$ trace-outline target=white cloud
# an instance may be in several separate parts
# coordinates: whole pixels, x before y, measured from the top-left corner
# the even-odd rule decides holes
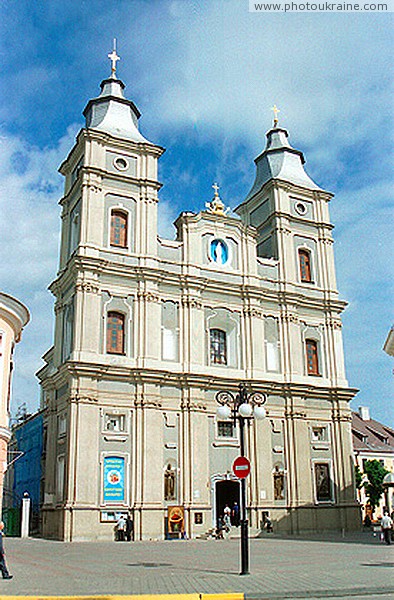
[[[67,97],[83,96],[88,87],[90,98],[97,93],[98,78],[110,73],[106,56],[112,36],[118,36],[120,56],[119,75],[127,83],[126,94],[143,110],[142,129],[148,138],[168,146],[193,144],[217,148],[217,165],[201,163],[199,171],[183,162],[167,165],[162,178],[165,184],[159,209],[160,235],[173,238],[172,222],[180,210],[187,210],[194,201],[202,208],[210,197],[212,178],[222,183],[223,201],[233,206],[241,199],[230,196],[235,178],[246,190],[253,184],[253,159],[265,144],[264,133],[272,122],[271,106],[275,103],[281,108],[280,123],[289,129],[292,143],[306,153],[308,173],[322,186],[338,194],[332,204],[340,292],[351,302],[344,318],[348,363],[355,376],[369,391],[368,403],[378,405],[372,389],[384,389],[388,380],[380,369],[381,378],[373,380],[374,366],[382,363],[378,350],[382,333],[391,326],[388,303],[380,291],[392,274],[388,261],[393,248],[389,226],[387,158],[389,127],[387,115],[391,103],[390,74],[391,27],[386,15],[249,14],[247,0],[188,2],[181,0],[151,2],[139,1],[102,5],[82,27],[75,27],[76,15],[62,21],[62,55],[52,57],[52,66],[38,64],[37,52],[45,40],[45,19],[40,28],[28,29],[23,40],[24,60],[15,76],[10,70],[4,89],[12,90],[13,105],[1,108],[0,117],[10,121],[9,127],[29,128],[30,138],[53,123],[66,128]],[[58,254],[59,209],[57,205],[62,183],[55,170],[72,145],[71,132],[53,147],[42,149],[26,144],[21,137],[4,136],[1,140],[3,165],[0,169],[1,215],[0,275],[3,289],[15,294],[32,309],[33,318],[17,351],[27,359],[19,372],[28,379],[28,372],[50,344],[53,319],[50,294],[44,291],[56,273]],[[192,191],[205,176],[208,197],[192,199]],[[375,351],[363,369],[359,361],[368,345]],[[53,25],[58,17],[56,7],[47,16]],[[74,118],[79,118],[85,98],[74,109]]]
[[[74,127],[70,127],[68,133],[54,148],[40,149],[30,145],[19,138],[3,135],[0,139],[0,150],[2,157],[0,168],[0,213],[2,217],[0,221],[0,278],[2,290],[15,296],[27,306],[31,313],[31,321],[23,332],[22,342],[17,345],[13,387],[13,408],[25,401],[30,409],[36,408],[39,400],[38,389],[34,374],[41,364],[40,358],[52,343],[53,319],[52,298],[47,288],[56,275],[58,260],[60,213],[58,202],[62,194],[62,179],[56,170],[72,145]]]

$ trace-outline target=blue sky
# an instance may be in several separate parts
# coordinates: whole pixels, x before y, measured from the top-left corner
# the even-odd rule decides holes
[[[160,162],[160,180],[165,184],[160,194],[160,234],[170,238],[173,234],[172,222],[181,210],[201,210],[212,195],[211,182],[218,180],[224,202],[234,208],[245,197],[254,180],[254,158],[262,149],[273,117],[270,108],[275,103],[280,107],[280,123],[289,130],[291,143],[305,153],[307,172],[320,186],[336,194],[331,203],[339,290],[349,305],[343,317],[348,384],[361,390],[352,406],[369,405],[374,418],[394,427],[393,390],[393,360],[381,350],[393,320],[393,264],[392,205],[390,201],[392,133],[392,81],[390,73],[392,50],[392,14],[260,14],[248,13],[248,0],[127,0],[107,1],[3,0],[0,9],[1,54],[0,99],[0,289],[15,295],[29,307],[33,316],[17,348],[12,410],[25,401],[31,411],[39,405],[39,390],[34,374],[42,364],[41,356],[52,343],[54,317],[52,296],[47,290],[57,271],[60,218],[59,201],[63,183],[57,168],[68,152],[83,121],[82,111],[88,100],[98,94],[100,81],[111,73],[107,57],[114,36],[118,38],[118,75],[126,84],[126,94],[141,110],[140,130],[150,140],[168,148]]]

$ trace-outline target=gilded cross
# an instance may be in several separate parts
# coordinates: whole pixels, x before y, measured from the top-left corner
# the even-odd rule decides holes
[[[219,187],[217,183],[214,183],[212,186],[213,190],[214,188],[215,196],[218,196]]]
[[[278,124],[278,114],[280,111],[277,107],[275,103],[271,110],[274,112],[274,126],[275,128]]]
[[[111,61],[111,71],[113,76],[115,76],[116,72],[116,62],[121,59],[120,58],[117,54],[116,49],[116,39],[114,39],[114,41],[112,53],[108,54],[108,57]]]

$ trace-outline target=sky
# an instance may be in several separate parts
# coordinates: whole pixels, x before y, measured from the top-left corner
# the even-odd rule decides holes
[[[292,145],[305,153],[307,172],[321,187],[335,194],[330,206],[339,291],[348,304],[342,320],[348,384],[360,390],[351,407],[369,406],[372,417],[394,428],[393,387],[394,361],[382,349],[393,321],[393,208],[390,199],[392,156],[392,14],[248,13],[248,0],[88,0],[18,0],[3,0],[0,7],[0,155],[0,288],[25,303],[33,315],[16,350],[11,412],[25,402],[30,413],[39,406],[39,387],[34,373],[43,365],[42,356],[53,343],[53,298],[47,288],[57,272],[63,180],[56,170],[73,145],[77,133],[84,124],[82,112],[89,99],[98,95],[100,81],[110,75],[109,54],[114,36],[118,41],[118,75],[126,85],[125,93],[141,110],[140,128],[144,136],[167,149],[160,162],[159,234],[170,239],[174,234],[173,222],[181,210],[200,211],[212,197],[212,182],[218,181],[223,202],[234,209],[245,197],[254,182],[254,159],[265,147],[265,132],[271,127],[274,102],[280,109],[280,125],[288,129]]]

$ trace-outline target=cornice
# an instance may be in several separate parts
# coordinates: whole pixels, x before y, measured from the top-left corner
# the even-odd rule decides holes
[[[211,389],[215,390],[219,388],[237,389],[240,381],[246,380],[241,372],[237,377],[225,377],[221,374],[216,376],[209,374],[205,375],[182,371],[177,373],[163,369],[139,368],[133,366],[95,363],[89,362],[67,361],[53,374],[48,377],[54,382],[63,383],[71,376],[75,378],[80,377],[90,377],[94,379],[113,378],[122,379],[138,385],[145,383],[152,383],[179,387]],[[354,388],[332,387],[326,387],[314,386],[309,383],[282,382],[265,379],[247,380],[253,390],[263,392],[270,395],[283,397],[318,398],[335,402],[350,402],[359,390]],[[350,420],[342,417],[341,413],[336,406],[333,410],[333,415],[339,415],[342,420]],[[96,393],[88,395],[96,398]]]

